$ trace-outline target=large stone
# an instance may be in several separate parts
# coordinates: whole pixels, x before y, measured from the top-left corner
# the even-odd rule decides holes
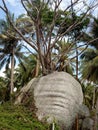
[[[82,129],[83,130],[93,130],[94,121],[90,118],[86,118],[83,120]]]
[[[88,107],[86,105],[82,104],[80,107],[79,114],[80,118],[85,118],[90,117],[90,111]]]
[[[50,123],[54,122],[55,121],[61,125],[63,127],[68,130],[71,126],[76,116],[83,101],[83,97],[82,90],[80,85],[72,76],[65,72],[54,72],[54,73],[35,79],[31,80],[28,85],[23,88],[22,89],[15,103],[21,103],[22,97],[23,97],[23,93],[27,92],[28,90],[33,91],[34,88],[34,92],[35,104],[38,109],[37,114],[39,120],[45,120]]]

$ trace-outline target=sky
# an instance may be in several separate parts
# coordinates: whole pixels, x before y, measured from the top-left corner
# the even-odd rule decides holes
[[[26,12],[20,3],[20,0],[6,0],[6,4],[9,10],[14,13],[16,17],[20,15],[22,13],[26,13]],[[66,4],[67,6],[70,2],[70,0],[62,0],[61,6],[62,10],[65,6]],[[4,18],[5,14],[4,13],[0,8],[0,19],[3,18]],[[78,6],[76,7],[79,8],[81,8],[79,7],[83,8],[83,0],[78,0],[80,1],[80,2]],[[98,10],[97,8],[97,11],[94,11],[95,15],[97,15]],[[2,0],[0,0],[0,5],[2,5]],[[89,2],[94,0],[84,0],[85,1],[89,1]],[[76,0],[72,0],[74,1]]]
[[[20,0],[6,0],[6,4],[9,10],[14,13],[16,17],[20,15],[22,13],[26,13],[24,9],[20,3]],[[0,19],[4,18],[5,15],[3,11],[0,9]],[[2,5],[2,1],[0,0],[0,5]]]

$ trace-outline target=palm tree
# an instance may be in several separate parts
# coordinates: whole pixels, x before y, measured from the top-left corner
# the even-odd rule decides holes
[[[71,74],[72,76],[73,74],[73,66],[71,61],[70,63],[70,57],[69,59],[71,52],[70,53],[71,47],[71,43],[70,43],[63,41],[58,41],[54,48],[54,50],[52,56],[55,66],[56,70],[59,71],[64,71]]]
[[[81,74],[82,79],[87,80],[91,82],[94,82],[96,85],[98,82],[98,40],[95,41],[91,43],[90,42],[90,46],[81,56],[82,62],[81,66],[81,70],[82,76]],[[98,38],[98,19],[94,18],[93,25],[92,23],[91,33],[92,35],[91,34],[92,39],[94,39]],[[93,95],[93,107],[94,105],[94,101],[95,103],[94,99],[96,99],[95,95],[94,97],[95,93],[95,89],[94,88]]]
[[[17,88],[23,87],[25,85],[33,78],[39,75],[39,73],[38,69],[36,73],[36,68],[40,69],[40,67],[38,68],[36,56],[35,56],[31,54],[26,57],[24,59],[22,64],[19,64],[15,70],[15,86],[17,86]]]
[[[90,48],[89,49],[88,48],[84,54],[82,54],[81,58],[83,59],[81,68],[82,74],[82,78],[84,79],[88,79],[86,80],[96,82],[98,78],[98,50],[97,50]]]
[[[98,40],[95,40],[97,41],[91,43],[89,48],[81,55],[82,63],[81,69],[82,68],[81,70],[83,71],[81,71],[82,73],[82,78],[84,79],[88,79],[86,80],[92,81],[96,83],[98,79]],[[91,31],[92,37],[92,39],[94,39],[98,38],[98,19],[94,18],[94,22],[93,22]]]
[[[19,42],[19,40],[16,35],[16,32],[13,30],[11,25],[10,24],[10,23],[6,17],[6,20],[0,20],[0,24],[1,28],[0,33],[0,39],[1,37],[0,42],[0,70],[4,65],[6,69],[6,71],[9,67],[11,63],[11,75],[10,79],[11,77],[10,87],[10,91],[11,95],[13,93],[14,83],[14,68],[16,61],[17,57],[18,58],[20,62],[23,57],[23,53],[21,51],[22,47],[19,43],[18,40]],[[15,15],[10,15],[11,20],[12,18],[13,23],[15,23],[14,16]]]
[[[94,103],[92,100],[93,98],[93,93],[95,89],[93,84],[92,86],[91,83],[86,83],[88,84],[82,84],[82,88],[84,96],[84,104],[86,104],[90,110],[93,108],[95,104]]]
[[[82,72],[81,70],[82,74],[82,79],[86,79],[91,82],[92,81],[96,84],[98,84],[98,40],[95,41],[91,43],[89,48],[81,55],[82,60],[83,58],[82,63],[82,68],[81,66],[82,70],[81,68]],[[98,110],[97,106],[98,107],[96,99],[97,101],[98,97],[98,92],[96,95],[96,90],[95,85],[93,89],[92,104],[93,109],[96,105],[97,107],[96,106],[95,120],[94,129],[97,129],[98,127],[96,124],[98,124],[95,122],[98,122],[98,121],[97,118],[98,120],[97,110],[98,112],[97,108]],[[91,35],[92,39],[94,39],[98,38],[98,18],[94,18],[94,19],[91,30]]]

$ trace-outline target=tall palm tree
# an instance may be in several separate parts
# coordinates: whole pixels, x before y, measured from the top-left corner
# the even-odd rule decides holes
[[[22,57],[23,59],[23,53],[21,51],[22,47],[19,43],[18,40],[19,42],[19,40],[16,35],[16,33],[13,29],[10,23],[6,17],[6,20],[0,20],[0,24],[1,28],[0,33],[0,39],[1,37],[0,42],[0,70],[4,65],[6,69],[6,71],[9,67],[11,63],[11,78],[10,87],[10,91],[11,95],[13,93],[14,83],[14,68],[16,61],[17,57],[18,58],[20,62]],[[11,20],[12,18],[13,23],[16,23],[14,17],[14,15],[10,15]]]
[[[98,40],[95,40],[97,41],[92,42],[87,50],[81,55],[82,63],[81,69],[82,71],[81,70],[82,74],[82,78],[84,79],[88,79],[86,80],[92,81],[96,83],[98,79]],[[92,38],[93,39],[94,39],[98,38],[98,19],[94,18],[94,19],[91,30]]]
[[[81,55],[82,63],[81,67],[82,79],[87,80],[91,82],[93,81],[95,84],[98,84],[98,40],[95,41],[91,43],[90,44],[89,48]],[[91,38],[94,39],[98,38],[98,19],[96,18],[94,18],[94,19],[91,30]],[[93,102],[95,102],[94,99],[97,98],[94,96],[95,94],[95,88],[94,91],[93,95],[94,98],[93,98]]]
[[[81,70],[82,74],[82,78],[84,79],[87,79],[88,81],[92,81],[96,84],[98,84],[98,40],[95,41],[91,43],[89,48],[81,55],[82,60],[83,58],[82,65],[82,72]],[[96,110],[95,116],[95,120],[94,123],[95,121],[94,128],[97,129],[98,127],[97,125],[96,125],[98,121],[98,117],[97,113],[98,109],[97,111],[98,107],[97,109],[98,106],[96,100],[98,99],[98,92],[96,95],[96,89],[94,85],[94,87],[92,101],[92,105],[93,109],[95,105],[96,107],[97,105]],[[91,35],[92,39],[94,39],[98,38],[98,18],[94,18],[94,19],[91,30]],[[95,104],[96,102],[96,105]]]

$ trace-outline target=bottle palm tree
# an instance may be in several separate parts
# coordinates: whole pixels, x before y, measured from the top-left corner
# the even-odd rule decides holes
[[[14,93],[13,92],[14,84],[14,68],[16,61],[16,59],[19,59],[20,62],[22,57],[23,59],[23,53],[21,51],[22,47],[19,43],[18,40],[19,42],[19,40],[16,35],[16,32],[13,30],[11,25],[10,24],[10,23],[6,17],[6,20],[0,20],[0,24],[1,28],[0,33],[0,39],[1,37],[0,42],[0,70],[4,65],[6,69],[6,71],[9,67],[10,65],[11,67],[11,75],[10,79],[11,77],[10,88],[10,94]],[[12,18],[13,23],[16,23],[14,19],[14,15],[10,15],[11,20]]]

